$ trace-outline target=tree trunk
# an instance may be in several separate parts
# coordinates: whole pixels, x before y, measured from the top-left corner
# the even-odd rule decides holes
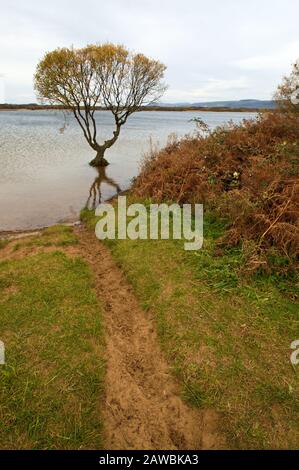
[[[89,162],[89,165],[95,167],[101,167],[109,165],[109,162],[104,158],[104,154],[105,150],[98,150],[95,158]]]
[[[97,151],[97,155],[96,156],[89,164],[94,167],[101,167],[109,165],[109,162],[104,158],[104,154],[106,150],[112,146],[116,141],[118,138],[120,131],[121,126],[117,121],[116,125],[116,129],[113,133],[113,137],[112,138],[105,141],[103,145],[98,145],[96,142],[92,143],[89,142],[93,149]]]

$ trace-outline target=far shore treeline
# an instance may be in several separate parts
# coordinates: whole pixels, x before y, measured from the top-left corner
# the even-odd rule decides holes
[[[139,107],[139,111],[176,111],[180,112],[184,111],[207,112],[265,112],[271,109],[267,107],[263,108],[251,107],[239,107],[216,106],[212,107],[204,106],[177,106],[143,106]],[[68,110],[68,108],[64,106],[60,105],[42,105],[31,103],[33,104],[0,104],[0,111],[15,110]],[[98,106],[95,110],[102,111],[109,111],[104,107]]]

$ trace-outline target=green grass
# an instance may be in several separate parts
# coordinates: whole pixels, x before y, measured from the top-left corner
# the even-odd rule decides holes
[[[161,344],[174,373],[180,380],[183,386],[183,395],[188,402],[198,407],[216,409],[219,413],[219,426],[226,436],[228,448],[299,448],[299,370],[290,364],[290,343],[299,337],[298,289],[293,278],[257,275],[250,279],[244,279],[239,270],[245,262],[241,248],[237,248],[217,253],[216,240],[223,232],[226,223],[207,214],[205,218],[205,246],[199,251],[185,252],[181,241],[168,240],[123,240],[107,241],[115,259],[133,286],[142,307],[154,313]],[[84,211],[82,216],[91,230],[97,220],[92,212]]]
[[[15,251],[25,247],[49,247],[53,246],[58,247],[64,247],[78,244],[78,240],[73,232],[73,228],[69,226],[56,225],[45,229],[42,231],[40,236],[29,237],[29,240],[25,239],[16,243],[14,246]]]
[[[100,308],[92,288],[93,282],[87,265],[79,258],[71,258],[61,251],[43,252],[15,260],[0,262],[0,339],[5,342],[6,354],[6,364],[0,366],[0,449],[63,449],[100,448],[102,431],[101,410],[101,398],[103,390],[103,377],[105,365],[103,358],[103,338]],[[41,239],[48,238],[46,233]]]

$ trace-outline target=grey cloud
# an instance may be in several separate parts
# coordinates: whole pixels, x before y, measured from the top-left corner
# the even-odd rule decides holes
[[[52,0],[48,2],[15,0],[1,5],[0,30],[0,74],[5,75],[5,100],[11,102],[35,101],[32,80],[36,64],[46,51],[57,47],[70,45],[81,46],[87,43],[109,41],[125,44],[132,49],[141,51],[164,62],[168,67],[166,80],[170,86],[163,101],[209,101],[223,99],[270,98],[282,75],[288,72],[290,66],[299,56],[299,32],[298,27],[299,5],[298,0],[253,0],[249,2],[233,0],[222,2],[218,0],[179,0],[108,0]]]

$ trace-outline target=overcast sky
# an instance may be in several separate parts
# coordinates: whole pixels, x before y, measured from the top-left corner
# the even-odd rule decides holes
[[[283,74],[289,73],[291,66],[299,57],[299,0],[79,0],[52,0],[47,2],[40,0],[1,0],[0,23],[0,102],[22,103],[37,101],[31,84],[36,64],[46,51],[63,46],[82,46],[89,43],[110,41],[123,44],[136,51],[142,52],[165,63],[168,67],[166,77],[169,87],[163,102],[188,102],[251,98],[270,99]]]

